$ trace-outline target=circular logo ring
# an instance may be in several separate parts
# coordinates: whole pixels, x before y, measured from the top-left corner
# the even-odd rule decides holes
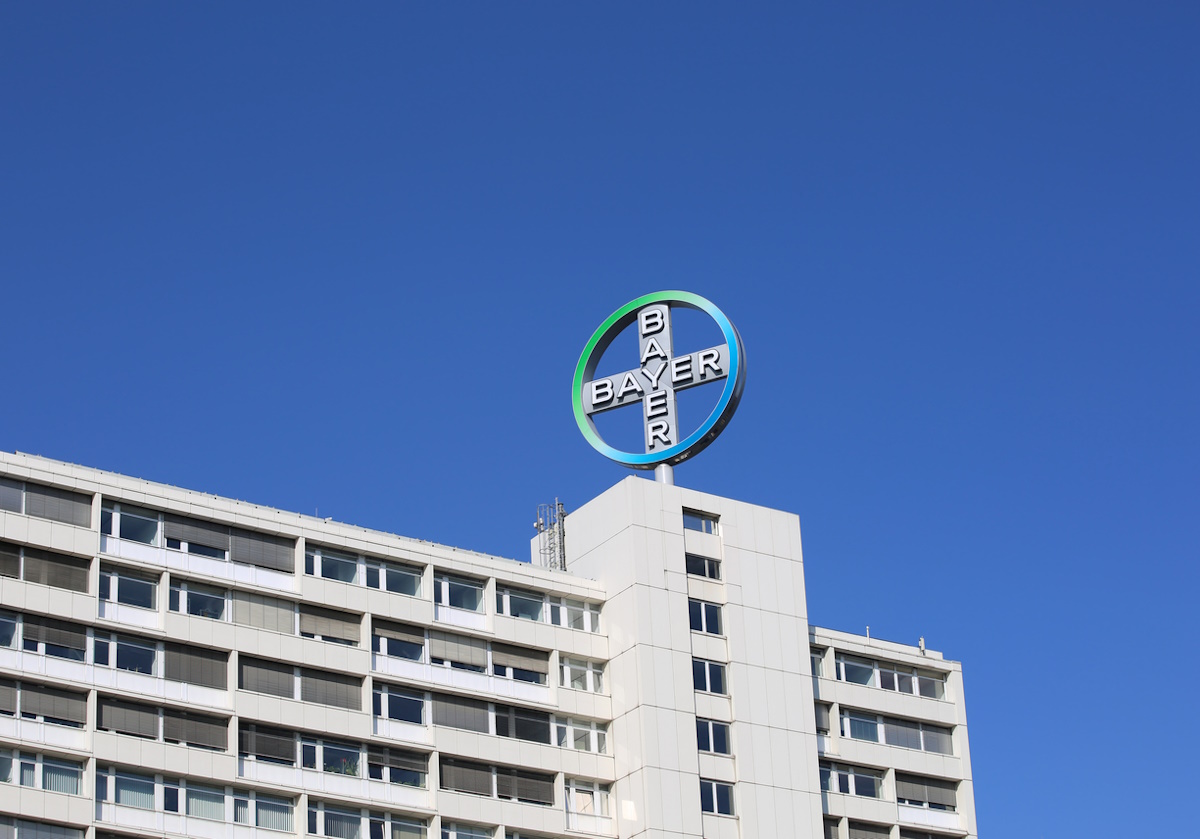
[[[708,300],[696,294],[680,291],[663,291],[642,296],[621,307],[604,321],[587,342],[575,371],[572,390],[572,402],[575,419],[583,436],[598,452],[615,461],[631,468],[649,470],[660,464],[675,465],[700,452],[712,442],[728,423],[739,403],[745,385],[745,354],[740,335],[724,313]],[[705,312],[716,322],[724,336],[728,367],[722,392],[716,405],[700,427],[685,438],[661,450],[642,453],[624,452],[604,443],[585,404],[584,390],[594,377],[598,362],[617,335],[637,320],[642,309],[656,304],[671,307],[682,307]]]

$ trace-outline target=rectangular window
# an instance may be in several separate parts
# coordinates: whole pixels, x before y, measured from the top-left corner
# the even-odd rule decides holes
[[[415,597],[420,597],[422,570],[418,568],[368,559],[366,566],[366,586],[374,588],[381,588],[390,592]]]
[[[695,690],[722,695],[726,694],[725,666],[715,662],[693,658],[693,678]]]
[[[573,719],[558,718],[555,722],[556,743],[559,747],[605,754],[606,748],[607,726],[602,723]]]
[[[509,737],[527,741],[547,744],[551,743],[551,719],[549,714],[545,712],[496,704],[494,711],[495,732],[498,736]]]
[[[239,729],[239,755],[282,765],[296,766],[296,736],[294,732],[285,729],[253,724],[241,723]]]
[[[115,666],[119,669],[151,675],[155,674],[156,646],[150,642],[123,636],[117,636]]]
[[[425,638],[425,630],[421,627],[373,618],[373,651],[388,656],[414,661],[424,660]]]
[[[484,582],[480,581],[444,574],[440,574],[435,577],[435,604],[476,612],[483,611],[483,598]]]
[[[726,815],[733,815],[733,789],[731,785],[712,780],[700,779],[701,791],[701,806],[702,812]]]
[[[49,791],[77,795],[81,794],[82,778],[82,768],[79,764],[58,760],[44,759],[42,765],[42,789]]]
[[[385,718],[420,725],[424,724],[423,714],[425,703],[424,695],[403,690],[393,686],[376,684],[373,696],[373,710],[376,717]]]
[[[849,656],[839,655],[836,660],[838,673],[837,674],[838,679],[851,683],[874,687],[876,686],[874,665],[872,661]]]
[[[957,782],[935,778],[897,773],[895,778],[898,803],[910,806],[949,811],[955,811],[957,803],[956,796]]]
[[[395,784],[421,788],[425,787],[428,768],[428,755],[420,753],[370,744],[368,748],[368,773],[370,778]]]
[[[821,789],[825,791],[874,798],[881,798],[883,773],[878,771],[865,768],[825,762],[819,763]]]
[[[80,527],[91,527],[92,495],[31,483],[26,483],[24,487],[24,511],[26,515],[44,518]],[[10,504],[12,499],[10,487]]]
[[[549,653],[541,651],[494,642],[491,645],[491,660],[494,675],[537,684],[546,684],[549,667]]]
[[[21,578],[28,582],[84,593],[88,591],[90,560],[27,547],[20,549],[22,570]],[[11,552],[16,550],[17,546],[9,545],[10,558],[7,564],[12,565]]]
[[[324,578],[349,583],[356,583],[358,576],[358,556],[325,548],[311,548],[306,553],[306,573],[314,574]]]
[[[844,711],[842,715],[843,723],[843,735],[854,739],[872,742],[879,742],[878,725],[878,720],[876,716],[854,711]]]
[[[224,797],[224,792],[217,789],[203,787],[189,783],[185,795],[185,801],[186,815],[190,817],[220,821],[224,821],[225,812]]]
[[[156,601],[157,577],[114,566],[101,565],[99,595],[101,600],[108,600],[140,608],[154,610],[157,606]]]
[[[568,812],[583,815],[597,816],[606,818],[610,816],[610,789],[609,785],[587,780],[572,778],[564,778],[565,798]]]
[[[223,589],[186,581],[172,582],[170,604],[171,611],[183,612],[190,615],[216,620],[225,620],[226,593]]]
[[[567,687],[572,689],[599,693],[603,691],[603,665],[599,663],[578,659],[563,657],[560,662],[560,686]]]
[[[697,718],[696,723],[698,749],[703,752],[709,752],[717,754],[730,754],[729,726],[725,723],[709,719]]]
[[[823,651],[819,649],[814,648],[810,650],[810,666],[813,677],[821,678],[824,676],[823,669],[823,664],[824,658]]]
[[[275,799],[257,794],[255,804],[256,827],[289,833],[293,832],[293,802],[289,800]]]
[[[693,511],[683,510],[683,521],[684,529],[710,534],[716,534],[718,521],[717,517],[704,513]]]
[[[689,599],[689,617],[692,631],[701,632],[717,635],[722,635],[721,609],[719,605],[695,599]]]
[[[545,597],[539,593],[522,591],[515,589],[497,588],[496,596],[497,602],[497,614],[506,615],[518,618],[542,622]]]
[[[155,783],[153,778],[149,777],[122,773],[115,776],[114,781],[114,800],[116,804],[140,809],[153,810],[155,797]]]
[[[553,597],[548,600],[550,604],[550,620],[552,624],[574,629],[596,633],[600,631],[600,604],[592,603],[566,598]]]
[[[720,580],[720,564],[719,560],[714,559],[692,554],[685,554],[685,564],[687,573],[691,575],[704,577],[715,580]]]

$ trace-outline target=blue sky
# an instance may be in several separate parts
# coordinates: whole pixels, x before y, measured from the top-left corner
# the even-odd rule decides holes
[[[626,474],[589,449],[571,421],[569,379],[587,336],[615,308],[648,291],[679,287],[710,297],[740,328],[751,367],[743,405],[720,441],[676,473],[680,484],[800,514],[812,622],[932,647],[964,662],[979,824],[985,838],[1161,833],[1194,790],[1198,530],[1200,120],[1197,7],[1183,3],[713,5],[709,4],[125,5],[6,4],[0,8],[0,279],[7,360],[0,446],[493,553],[525,557],[536,505],[559,496],[571,510]]]

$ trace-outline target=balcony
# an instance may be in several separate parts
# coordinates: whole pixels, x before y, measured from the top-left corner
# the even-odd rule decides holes
[[[486,613],[457,608],[450,606],[435,603],[434,610],[434,620],[440,622],[471,629],[487,631],[487,617]]]
[[[427,809],[433,805],[430,790],[360,777],[297,767],[240,757],[238,761],[238,776],[244,780],[298,789],[339,798],[354,798],[386,803],[404,808]]]
[[[194,575],[202,575],[222,580],[264,587],[280,591],[293,592],[296,585],[294,575],[270,569],[157,547],[127,539],[123,540],[112,536],[100,535],[100,552],[110,556],[134,560]]]
[[[591,814],[567,812],[567,829],[574,831],[605,835],[614,835],[613,824],[613,819],[609,817]]]
[[[7,716],[0,716],[0,738],[7,740],[18,740],[41,743],[70,750],[86,751],[90,749],[90,735],[83,727],[77,728],[69,726],[45,723],[30,719],[23,719]]]
[[[98,603],[98,618],[150,629],[160,629],[160,615],[157,610],[144,608],[100,599]]]
[[[937,830],[962,831],[961,817],[958,812],[922,807],[918,807],[905,804],[898,804],[898,821],[903,825],[917,826]]]
[[[373,726],[372,733],[378,736],[410,743],[432,745],[432,735],[431,730],[428,726],[375,716],[373,720]]]
[[[547,705],[551,705],[551,694],[549,686],[513,679],[497,677],[489,674],[429,664],[377,653],[372,653],[372,670],[379,673],[475,693],[484,693],[513,700]]]

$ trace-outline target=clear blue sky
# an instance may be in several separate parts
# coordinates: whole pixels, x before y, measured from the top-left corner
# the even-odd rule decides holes
[[[569,378],[587,336],[615,308],[646,291],[680,287],[712,298],[741,329],[751,365],[745,400],[726,434],[699,459],[677,470],[678,483],[800,514],[812,622],[933,647],[964,662],[980,831],[987,838],[1164,834],[1196,790],[1196,710],[1200,257],[1200,15],[1194,3],[942,3],[791,5],[625,4],[4,4],[0,9],[0,282],[6,354],[0,446],[498,554],[525,557],[536,504],[559,497],[573,509],[626,474],[587,447],[570,417]]]

